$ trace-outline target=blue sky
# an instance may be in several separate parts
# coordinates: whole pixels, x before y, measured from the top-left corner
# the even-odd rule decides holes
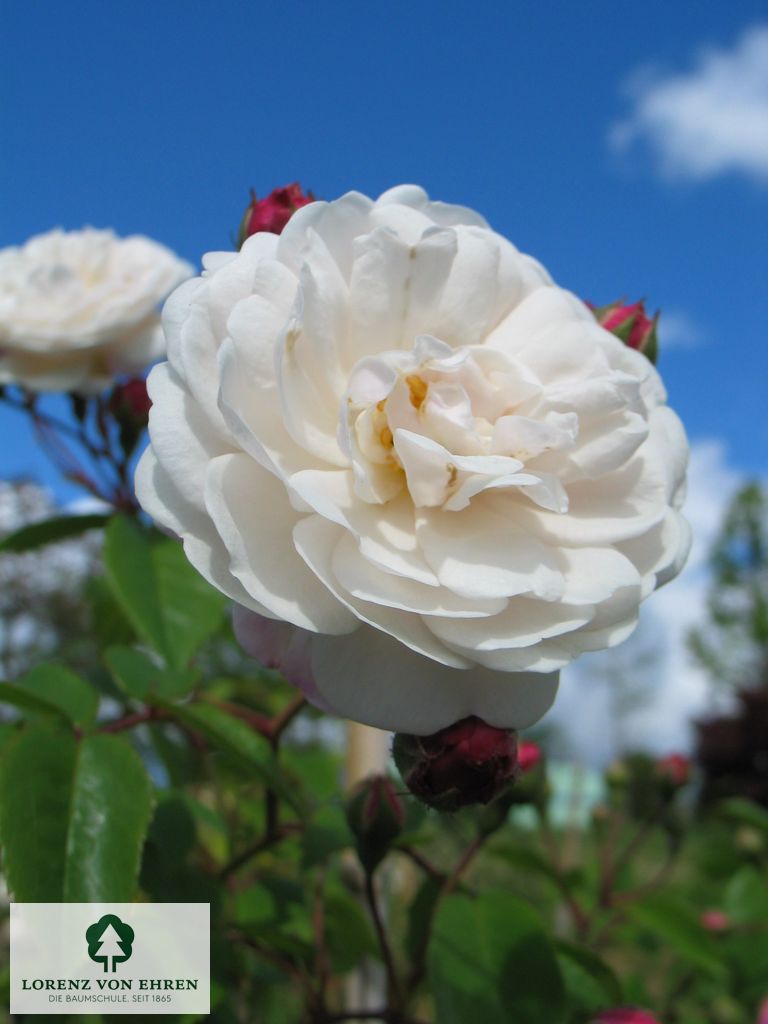
[[[768,432],[765,397],[768,302],[768,129],[761,144],[764,80],[730,89],[727,68],[740,83],[742,51],[768,21],[762,3],[494,3],[489,0],[270,4],[168,0],[117,5],[89,1],[17,3],[5,7],[1,75],[0,245],[14,244],[50,227],[113,226],[120,233],[144,232],[165,243],[196,264],[204,250],[226,248],[253,185],[260,194],[296,178],[327,199],[354,187],[371,195],[402,181],[416,181],[439,197],[479,208],[495,227],[545,263],[559,283],[600,303],[618,295],[645,296],[668,316],[668,340],[659,366],[693,440],[722,439],[730,464],[742,472],[766,472]],[[31,470],[53,484],[55,477],[36,451],[24,422],[0,408],[3,477]],[[677,156],[664,153],[677,139]],[[695,155],[711,154],[705,167]]]

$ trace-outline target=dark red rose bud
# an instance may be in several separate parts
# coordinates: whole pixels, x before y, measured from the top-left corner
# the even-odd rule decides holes
[[[348,799],[345,810],[348,824],[355,837],[358,855],[366,872],[372,873],[387,853],[392,843],[402,831],[405,823],[405,808],[402,801],[398,796],[390,779],[385,776],[369,776],[356,785]]]
[[[113,390],[110,400],[111,411],[118,417],[129,416],[142,424],[146,424],[152,403],[149,397],[145,380],[140,378],[133,378],[124,383],[117,385]]]
[[[678,754],[671,754],[659,760],[656,765],[657,771],[661,777],[675,788],[679,788],[685,786],[690,780],[691,769],[689,759],[682,755]]]
[[[514,731],[492,727],[476,717],[469,717],[428,737],[396,734],[393,747],[394,759],[408,789],[425,804],[441,811],[455,811],[464,806],[489,803],[517,774],[517,740]]]
[[[657,1018],[649,1012],[645,1010],[632,1008],[617,1008],[604,1011],[594,1018],[591,1024],[660,1024]]]
[[[655,364],[658,354],[658,335],[657,328],[660,314],[658,312],[652,317],[648,316],[642,300],[628,305],[623,299],[602,307],[596,307],[587,302],[601,326],[615,335],[629,347],[640,351]]]
[[[274,190],[266,197],[259,200],[252,191],[252,198],[241,222],[238,238],[238,246],[242,247],[245,240],[252,235],[259,232],[281,233],[293,213],[298,209],[314,201],[314,196],[311,191],[305,194],[298,182]]]
[[[109,398],[108,407],[118,426],[120,445],[127,456],[133,451],[147,425],[151,403],[147,391],[146,380],[139,378],[134,378],[115,386]]]

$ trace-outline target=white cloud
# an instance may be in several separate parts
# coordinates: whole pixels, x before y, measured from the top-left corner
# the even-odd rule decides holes
[[[730,172],[742,173],[768,185],[768,25],[756,25],[746,30],[732,49],[708,49],[700,52],[692,70],[675,74],[661,74],[646,70],[634,75],[627,87],[634,106],[629,116],[611,127],[608,139],[617,150],[624,151],[639,141],[647,143],[654,152],[661,172],[667,177],[705,180]]]
[[[662,352],[669,349],[689,349],[697,347],[706,341],[705,331],[687,314],[680,311],[670,311],[662,310],[658,328],[660,348]]]
[[[743,478],[727,463],[725,447],[720,441],[710,440],[693,443],[685,514],[692,526],[694,541],[689,563],[679,578],[652,596],[645,605],[637,632],[620,648],[584,657],[564,672],[559,695],[549,719],[559,732],[552,742],[555,751],[591,765],[603,766],[623,750],[646,749],[660,754],[690,749],[692,738],[691,721],[715,705],[707,674],[692,660],[687,648],[687,633],[704,615],[709,578],[707,558],[729,502]]]

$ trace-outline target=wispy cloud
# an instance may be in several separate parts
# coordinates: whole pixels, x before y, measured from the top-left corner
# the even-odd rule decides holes
[[[705,343],[706,337],[704,329],[698,324],[685,312],[673,310],[669,311],[663,310],[660,318],[658,330],[660,344],[662,351],[669,349],[688,349],[697,347]]]
[[[667,75],[643,68],[631,78],[626,88],[632,103],[630,114],[610,128],[609,141],[616,150],[624,152],[640,144],[649,145],[661,174],[669,178],[705,180],[732,172],[745,175],[768,186],[768,25],[756,25],[746,30],[733,48],[709,49],[700,51],[691,70]]]

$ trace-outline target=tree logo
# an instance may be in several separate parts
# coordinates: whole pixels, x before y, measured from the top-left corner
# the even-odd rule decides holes
[[[87,929],[85,935],[88,946],[88,955],[94,962],[103,963],[105,972],[110,971],[114,972],[117,964],[127,961],[132,956],[132,946],[134,938],[134,930],[115,915],[107,914]]]

